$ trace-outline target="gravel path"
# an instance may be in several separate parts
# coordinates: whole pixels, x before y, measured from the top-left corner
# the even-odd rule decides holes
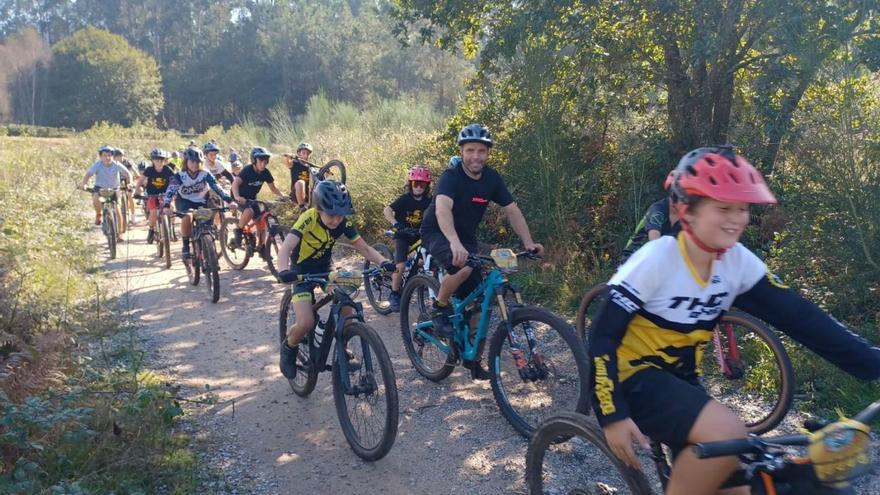
[[[221,300],[213,305],[204,286],[191,287],[179,258],[179,244],[175,246],[173,268],[166,271],[155,256],[155,246],[145,244],[146,228],[136,226],[120,252],[120,259],[106,264],[128,298],[131,316],[142,329],[141,333],[151,351],[151,365],[174,379],[181,396],[196,400],[205,397],[207,384],[218,401],[214,404],[185,403],[188,413],[180,428],[192,435],[202,469],[198,493],[250,494],[305,493],[344,495],[371,492],[384,494],[524,494],[525,442],[499,414],[488,382],[474,382],[459,368],[440,385],[426,380],[414,371],[402,347],[397,316],[379,316],[365,303],[367,322],[380,333],[392,358],[397,379],[401,415],[397,440],[389,455],[376,463],[366,463],[352,453],[340,430],[334,406],[329,372],[320,374],[316,390],[305,400],[294,395],[278,370],[277,313],[283,287],[274,283],[261,258],[252,259],[245,271],[228,271],[221,260]],[[880,493],[880,478],[875,474],[860,482],[858,493]],[[794,430],[799,418],[788,418],[785,429]]]

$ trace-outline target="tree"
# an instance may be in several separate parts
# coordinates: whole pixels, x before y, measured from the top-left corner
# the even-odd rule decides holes
[[[132,47],[123,37],[92,27],[87,27],[54,45],[52,49],[54,57],[49,74],[49,91],[48,113],[51,124],[85,128],[98,121],[107,121],[128,125],[138,122],[152,122],[164,106],[159,68],[154,59],[145,53]]]
[[[27,28],[7,38],[0,48],[0,65],[4,73],[11,103],[9,110],[14,120],[35,124],[38,119],[38,95],[42,96],[44,88],[40,77],[51,58],[51,49],[34,28]]]

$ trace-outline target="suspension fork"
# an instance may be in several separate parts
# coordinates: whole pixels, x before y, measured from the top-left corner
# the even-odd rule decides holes
[[[715,349],[715,357],[719,367],[725,377],[735,379],[741,378],[743,373],[743,368],[737,342],[736,335],[733,329],[733,324],[727,322],[715,326],[713,333],[713,342]],[[725,334],[727,345],[723,346],[721,340],[721,331],[718,326],[723,328]]]
[[[508,313],[508,307],[503,295],[507,290],[496,293],[496,300],[499,307],[499,313],[507,328],[507,336],[511,349],[511,353],[515,360],[518,370],[524,370],[528,365],[524,356],[521,343],[513,330],[513,326]],[[537,365],[542,365],[544,360],[540,347],[533,330],[529,322],[524,322],[523,325],[530,356],[530,360]],[[515,297],[518,305],[522,305],[522,298],[520,293],[515,290],[511,290]]]

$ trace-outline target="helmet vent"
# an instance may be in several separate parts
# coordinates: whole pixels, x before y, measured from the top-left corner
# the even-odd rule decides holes
[[[714,160],[711,156],[706,156],[704,159],[709,165],[713,167],[717,165]]]
[[[698,176],[696,168],[692,165],[687,165],[686,172],[687,170],[688,175],[694,176]]]
[[[739,184],[739,180],[738,179],[734,174],[730,173],[728,173],[728,176],[733,183]]]
[[[714,177],[710,176],[709,178],[709,182],[714,186],[717,186],[718,184],[718,183]]]

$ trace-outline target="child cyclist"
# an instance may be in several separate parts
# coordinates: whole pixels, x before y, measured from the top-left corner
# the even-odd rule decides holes
[[[153,166],[145,168],[138,179],[137,185],[139,190],[145,187],[147,198],[147,209],[149,212],[149,230],[147,238],[147,243],[152,243],[156,235],[156,223],[158,216],[158,212],[162,198],[175,174],[174,170],[168,165],[169,153],[163,149],[155,148],[150,152],[150,158]]]
[[[279,249],[279,281],[289,283],[295,281],[298,274],[330,273],[331,253],[337,238],[345,235],[360,254],[386,271],[393,271],[395,266],[363,240],[348,217],[354,213],[350,196],[346,186],[331,180],[319,181],[314,190],[316,207],[308,209],[301,214]],[[313,309],[313,292],[318,284],[307,282],[295,284],[292,301],[296,318],[295,323],[287,329],[287,339],[280,344],[280,369],[285,378],[292,379],[296,374],[296,357],[298,353],[298,344],[315,325]],[[351,307],[343,309],[343,316],[351,315]]]
[[[99,159],[92,164],[85,175],[81,186],[84,190],[88,190],[88,184],[91,177],[95,177],[94,185],[98,188],[108,188],[119,189],[123,182],[131,184],[132,180],[131,174],[124,166],[113,160],[114,147],[104,146],[98,150]],[[120,196],[117,191],[117,200],[114,204],[117,216],[120,221],[118,236],[118,241],[122,240],[122,235],[126,230],[127,223],[125,218],[120,215],[119,198]],[[102,206],[97,192],[93,192],[93,206],[96,214],[95,225],[101,225],[102,219]]]
[[[404,193],[389,205],[385,207],[383,212],[384,216],[393,226],[396,231],[394,236],[395,242],[394,261],[397,267],[392,276],[392,288],[389,298],[391,310],[397,313],[400,309],[401,280],[410,246],[420,239],[419,229],[421,225],[424,212],[431,203],[430,189],[431,173],[427,168],[421,165],[416,165],[409,170],[404,188]]]
[[[677,237],[663,236],[644,245],[611,278],[605,303],[594,324],[590,352],[593,365],[594,409],[611,450],[630,467],[640,467],[632,446],[633,440],[647,448],[645,435],[672,448],[675,460],[666,494],[715,494],[739,464],[736,456],[699,460],[687,444],[743,438],[748,434],[742,420],[707,394],[696,379],[703,345],[710,340],[716,321],[733,305],[771,324],[846,372],[865,381],[880,378],[880,351],[780,282],[759,258],[737,241],[749,222],[749,205],[777,203],[758,170],[728,147],[696,149],[683,157],[676,168],[672,186],[683,230]],[[747,486],[723,493],[749,493]]]

